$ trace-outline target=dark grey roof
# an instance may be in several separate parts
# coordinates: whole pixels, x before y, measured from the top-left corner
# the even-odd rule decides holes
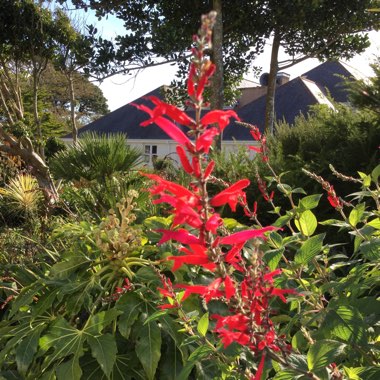
[[[99,134],[112,134],[121,133],[126,134],[128,139],[171,139],[164,131],[155,124],[152,124],[146,127],[141,127],[140,124],[150,118],[148,114],[138,109],[130,103],[129,103],[90,123],[79,130],[79,136],[85,132],[90,131]],[[144,104],[151,108],[153,108],[151,101],[146,98],[150,96],[155,96],[162,99],[161,86],[151,92],[136,100],[135,104]],[[71,138],[71,134],[64,137],[67,138]]]
[[[316,104],[317,100],[305,85],[300,77],[298,77],[277,88],[275,94],[275,116],[276,120],[283,120],[290,124],[294,122],[295,117],[301,113],[306,115],[309,110],[310,106]],[[265,117],[266,97],[265,95],[247,104],[237,111],[241,121],[255,125],[263,132],[265,121]],[[248,129],[233,122],[224,130],[224,140],[250,140],[251,138]]]
[[[170,137],[155,124],[144,127],[140,127],[141,123],[149,118],[148,114],[136,108],[130,103],[83,127],[79,130],[79,135],[87,131],[91,131],[100,134],[108,134],[121,133],[126,134],[128,139],[170,139]],[[297,115],[308,113],[311,105],[318,103],[316,96],[304,83],[300,76],[277,88],[275,95],[275,119],[278,121],[283,120],[292,125]],[[334,100],[340,102],[347,102],[347,93],[342,86],[343,80],[341,76],[348,78],[352,77],[349,71],[339,62],[326,62],[307,72],[301,76],[316,83],[323,93],[326,87]],[[265,120],[265,110],[266,94],[248,104],[236,111],[243,122],[254,124],[263,131]],[[252,140],[248,129],[233,121],[224,129],[223,140]],[[144,104],[153,109],[152,103],[146,98],[153,95],[162,98],[162,87],[160,87],[133,102],[139,104]],[[181,127],[185,132],[187,127]],[[70,138],[71,134],[64,137]]]
[[[348,92],[345,88],[344,84],[345,80],[353,80],[354,78],[352,74],[338,61],[328,61],[323,63],[311,70],[303,74],[302,76],[316,83],[326,95],[328,91],[331,96],[335,101],[340,102],[348,102]]]

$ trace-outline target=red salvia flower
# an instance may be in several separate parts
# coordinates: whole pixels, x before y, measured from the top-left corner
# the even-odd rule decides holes
[[[243,179],[230,186],[230,187],[222,191],[218,194],[214,196],[210,203],[215,207],[221,206],[228,203],[232,211],[236,211],[236,207],[240,200],[246,198],[245,194],[242,190],[248,186],[249,186],[250,182],[248,179]]]
[[[240,119],[236,113],[235,111],[231,110],[224,111],[218,110],[208,112],[205,116],[203,116],[201,120],[201,124],[205,126],[212,124],[218,124],[220,129],[218,130],[223,131],[230,121],[231,116],[232,117],[239,121]]]

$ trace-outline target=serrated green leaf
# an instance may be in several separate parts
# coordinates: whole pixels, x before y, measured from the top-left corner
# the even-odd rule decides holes
[[[317,207],[319,203],[319,201],[322,195],[320,194],[312,194],[314,195],[307,196],[303,198],[299,201],[299,207],[300,207],[302,211],[307,210],[309,210]]]
[[[349,217],[349,221],[352,226],[356,227],[357,223],[360,222],[363,216],[365,209],[365,204],[361,203],[363,204],[358,204],[355,208],[351,210]]]
[[[306,210],[300,214],[299,218],[294,221],[297,228],[303,235],[307,236],[311,236],[315,231],[317,227],[317,220],[315,216],[312,211],[308,210]]]
[[[209,313],[207,312],[201,317],[197,325],[197,329],[199,333],[203,336],[205,336],[207,332],[209,324]]]
[[[380,229],[380,218],[376,218],[372,220],[367,223],[367,225],[372,227],[376,229]]]
[[[327,340],[320,340],[315,342],[309,349],[307,356],[308,367],[310,371],[316,371],[324,368],[336,360],[337,357],[342,354],[344,349],[346,345],[340,342],[326,339]]]
[[[366,259],[371,260],[376,260],[380,258],[380,239],[371,239],[373,240],[363,242],[360,246],[360,251]]]
[[[285,249],[283,246],[282,248],[271,250],[265,252],[264,259],[271,271],[275,270],[277,268],[280,261],[283,253],[284,253]]]
[[[364,343],[366,340],[366,326],[361,315],[357,309],[351,306],[341,305],[334,309],[330,309],[325,318],[320,329],[324,333],[333,338],[337,338],[345,342],[356,344]]]
[[[29,367],[33,360],[34,355],[37,351],[39,339],[41,333],[45,327],[44,324],[36,327],[23,339],[21,343],[17,345],[16,354],[16,358],[17,368],[19,372],[24,376],[27,372]]]
[[[303,376],[292,370],[283,370],[279,372],[273,377],[273,380],[296,380],[301,378]]]
[[[280,234],[275,231],[274,231],[269,234],[269,239],[271,243],[276,247],[274,248],[280,248],[282,245],[282,238]]]
[[[322,251],[323,243],[324,237],[325,239],[325,234],[320,234],[310,238],[304,242],[303,243],[301,247],[297,252],[295,256],[295,262],[299,264],[306,264]]]
[[[160,329],[154,321],[148,324],[141,327],[138,333],[138,340],[135,347],[136,354],[140,361],[143,367],[148,380],[153,380],[156,372],[159,360],[161,356],[161,333]]]
[[[98,362],[105,375],[109,378],[114,366],[116,360],[117,348],[115,338],[112,334],[104,334],[97,336],[88,336],[87,340],[91,349],[92,355]]]
[[[371,175],[372,179],[375,183],[377,182],[380,175],[380,164],[378,165],[372,170]]]
[[[272,224],[272,225],[276,227],[282,227],[289,222],[292,218],[290,215],[284,215],[280,217]]]
[[[277,189],[281,192],[285,194],[290,194],[292,190],[291,186],[290,186],[286,184],[278,184],[277,187]]]

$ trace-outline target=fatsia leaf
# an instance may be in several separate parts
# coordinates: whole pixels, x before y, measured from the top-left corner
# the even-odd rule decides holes
[[[79,363],[79,358],[75,355],[73,358],[66,362],[58,366],[56,370],[57,380],[80,380],[82,375],[82,370]]]
[[[106,334],[98,336],[88,336],[87,340],[90,346],[93,357],[96,359],[104,373],[106,374],[107,378],[109,378],[114,366],[116,360],[117,348],[115,339],[113,335],[109,334]]]
[[[42,336],[40,339],[39,344],[42,350],[45,351],[49,350],[50,348],[54,348],[53,352],[49,355],[48,359],[44,363],[46,368],[50,366],[54,361],[68,356],[72,354],[79,358],[83,353],[83,346],[84,336],[83,332],[73,327],[63,318],[59,318],[52,326],[46,335]]]
[[[84,265],[88,265],[89,261],[85,256],[81,255],[76,255],[78,256],[71,256],[68,261],[63,261],[56,264],[52,266],[51,271],[51,275],[56,278],[61,279],[65,279],[69,277],[73,272],[77,271],[80,267]]]
[[[155,375],[155,374],[161,354],[161,333],[160,329],[154,321],[150,323],[142,326],[139,331],[138,338],[135,349],[137,355],[143,367],[148,380],[153,380]]]
[[[325,234],[320,234],[310,238],[303,243],[301,247],[297,252],[295,256],[295,262],[299,264],[306,264],[321,252],[323,245],[323,241],[325,237]]]
[[[85,330],[86,333],[93,335],[97,335],[101,333],[105,327],[106,327],[111,323],[121,314],[122,314],[122,311],[114,309],[111,309],[106,311],[102,311],[90,317],[90,319]]]
[[[16,357],[17,369],[22,375],[26,375],[28,369],[33,360],[34,355],[37,350],[39,339],[41,333],[45,327],[45,325],[39,325],[32,330],[22,341],[17,347],[16,352]]]
[[[308,367],[310,371],[315,371],[326,367],[330,364],[335,361],[338,356],[342,354],[344,349],[346,346],[345,344],[337,341],[331,340],[320,340],[315,342],[310,348],[308,352],[307,357]]]
[[[191,372],[195,364],[199,362],[206,357],[210,355],[213,351],[212,347],[205,345],[199,347],[190,355],[186,364],[183,368],[177,379],[178,380],[187,380],[189,375]]]
[[[120,333],[126,340],[129,336],[132,326],[135,322],[141,312],[141,308],[143,304],[143,302],[136,294],[132,293],[126,293],[119,299],[115,307],[123,312],[123,313],[119,318],[118,324],[118,328]]]

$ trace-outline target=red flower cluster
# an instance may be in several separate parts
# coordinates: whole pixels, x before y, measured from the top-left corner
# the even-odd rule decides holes
[[[154,204],[166,203],[174,216],[172,228],[158,230],[162,235],[159,245],[171,240],[178,244],[178,254],[167,258],[174,262],[172,270],[176,271],[183,265],[197,265],[208,271],[211,278],[208,284],[177,284],[173,286],[170,280],[160,276],[163,287],[158,289],[161,294],[168,299],[170,303],[159,306],[163,309],[177,309],[184,300],[193,295],[200,295],[206,303],[215,300],[226,303],[229,310],[228,315],[212,315],[216,322],[215,331],[226,347],[234,341],[256,352],[266,349],[278,351],[283,343],[276,333],[270,317],[270,303],[273,298],[277,297],[286,302],[285,295],[296,293],[292,290],[275,288],[273,277],[280,274],[279,270],[271,272],[264,266],[258,249],[251,261],[244,260],[241,253],[246,243],[254,239],[265,239],[265,234],[278,228],[272,226],[250,229],[233,233],[228,236],[222,226],[223,220],[215,208],[228,204],[231,210],[235,212],[238,205],[243,206],[244,210],[249,210],[244,190],[250,185],[250,180],[243,179],[233,184],[226,184],[226,188],[212,197],[208,195],[207,188],[215,163],[208,160],[207,156],[214,140],[229,124],[230,118],[239,119],[234,111],[211,111],[201,118],[203,92],[215,67],[204,55],[204,51],[211,44],[211,32],[212,18],[205,16],[199,36],[194,37],[196,46],[188,80],[188,93],[196,113],[195,120],[191,119],[185,112],[156,98],[150,98],[155,107],[151,109],[142,105],[135,106],[148,113],[150,117],[142,126],[154,123],[178,143],[177,152],[182,168],[193,180],[189,189],[154,174],[143,174],[156,183],[148,190],[155,197]],[[267,157],[266,142],[258,130],[253,129],[251,133],[254,138],[260,141],[263,160]],[[258,380],[262,371],[265,357],[264,353],[256,375]],[[189,129],[189,137],[177,124]],[[183,295],[180,300],[176,289],[182,289]],[[266,200],[271,200],[274,195],[268,196]],[[254,211],[248,214],[256,214],[256,205]]]
[[[257,126],[250,125],[250,133],[254,140],[259,142],[260,146],[249,146],[249,149],[259,153],[263,162],[268,162],[269,159],[268,154],[268,149],[265,135],[262,135]]]

